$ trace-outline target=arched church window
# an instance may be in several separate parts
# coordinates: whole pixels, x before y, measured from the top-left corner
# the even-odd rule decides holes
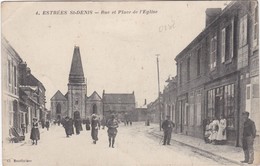
[[[61,114],[61,106],[59,102],[56,107],[56,114]]]
[[[97,113],[97,105],[95,104],[93,104],[93,113]]]

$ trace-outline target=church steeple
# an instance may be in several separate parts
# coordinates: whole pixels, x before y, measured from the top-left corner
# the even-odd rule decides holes
[[[74,50],[71,66],[69,77],[69,83],[85,83],[84,74],[82,64],[80,53],[79,47],[75,45]]]

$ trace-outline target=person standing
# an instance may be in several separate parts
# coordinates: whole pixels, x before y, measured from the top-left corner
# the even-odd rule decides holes
[[[101,121],[101,122],[102,129],[106,129],[105,128],[106,121],[104,117],[103,117]]]
[[[91,123],[91,134],[93,141],[94,144],[96,144],[96,142],[98,139],[98,131],[100,127],[100,123],[98,118],[97,115],[93,114],[92,116]]]
[[[74,134],[74,130],[73,123],[74,123],[72,118],[69,118],[69,136],[73,136],[71,135]]]
[[[173,121],[170,120],[170,116],[168,116],[170,115],[166,116],[166,120],[164,120],[162,124],[162,128],[164,132],[164,140],[163,145],[166,145],[167,142],[167,145],[170,145],[170,143],[172,131],[175,126],[175,123],[174,125]]]
[[[217,118],[213,117],[212,121],[209,126],[210,126],[211,131],[211,135],[209,136],[209,140],[210,140],[212,144],[216,144],[216,140],[219,126],[219,120]]]
[[[86,118],[86,122],[85,126],[87,131],[90,130],[90,121],[88,117]]]
[[[254,158],[254,150],[253,146],[254,142],[254,138],[256,137],[256,130],[255,123],[250,119],[249,118],[249,112],[243,112],[242,115],[244,123],[243,132],[243,136],[242,141],[243,149],[245,157],[245,160],[240,162],[244,163],[253,164]]]
[[[222,114],[220,117],[219,124],[219,128],[217,134],[216,140],[219,142],[217,143],[223,145],[227,138],[226,131],[226,129],[227,125],[226,120],[223,116]]]
[[[114,148],[115,138],[117,134],[118,131],[117,130],[118,126],[119,128],[118,122],[115,118],[115,116],[113,113],[111,116],[111,120],[110,118],[107,123],[108,131],[107,129],[109,140],[109,147],[113,146],[111,147]]]
[[[65,117],[65,121],[63,122],[63,126],[65,130],[66,136],[66,137],[70,137],[69,136],[71,132],[70,131],[70,126],[69,117],[67,117],[69,116]]]
[[[49,130],[50,124],[49,120],[47,120],[46,119],[45,126],[47,128],[47,132]]]
[[[82,128],[81,119],[79,118],[75,118],[74,123],[76,130],[76,134],[79,135],[80,133],[81,130],[82,132]]]
[[[34,144],[37,145],[37,141],[40,140],[40,133],[38,128],[39,126],[39,124],[36,117],[33,118],[31,133],[30,135],[30,139],[33,141],[32,144],[33,146]]]

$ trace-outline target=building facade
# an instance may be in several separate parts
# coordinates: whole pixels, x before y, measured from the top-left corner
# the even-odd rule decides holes
[[[177,92],[177,77],[171,77],[173,78],[169,78],[165,81],[168,83],[164,88],[163,93],[163,101],[162,99],[164,115],[163,119],[166,119],[166,116],[170,116],[170,118],[175,124],[176,120],[176,114],[175,109],[176,111]]]
[[[224,10],[212,8],[206,10],[206,28],[182,51],[177,55],[175,59],[177,63],[178,88],[177,107],[176,116],[178,116],[177,121],[177,128],[178,132],[197,137],[203,138],[203,120],[207,119],[218,118],[222,115],[227,119],[227,135],[228,143],[238,146],[241,145],[241,139],[243,123],[241,118],[242,112],[246,111],[251,112],[252,119],[259,123],[259,113],[256,103],[259,103],[259,81],[258,74],[259,70],[256,66],[258,57],[258,29],[255,29],[258,25],[256,17],[258,10],[257,2],[253,1],[248,2],[242,1],[237,2],[231,2]],[[253,90],[255,94],[250,94]]]
[[[109,118],[109,117],[111,113],[117,114],[117,117],[122,120],[126,119],[126,117],[132,118],[134,112],[136,108],[136,105],[134,92],[132,93],[127,94],[127,93],[122,94],[114,93],[105,93],[105,91],[103,91],[102,99],[103,105],[103,109],[105,118]]]
[[[22,60],[20,56],[18,54],[4,37],[2,37],[2,81],[2,94],[3,92],[2,99],[2,114],[3,128],[3,141],[5,141],[5,138],[8,137],[9,133],[9,129],[12,127],[16,128],[19,132],[20,128],[20,121],[19,114],[20,116],[19,105],[19,93],[18,72],[18,66],[21,62]]]
[[[21,125],[25,126],[26,132],[30,132],[33,117],[40,119],[45,119],[47,114],[45,106],[46,101],[45,98],[45,88],[43,84],[32,74],[30,69],[14,49],[4,37],[2,37],[2,77],[3,101],[2,113],[3,121],[3,140],[6,141],[6,139],[11,137],[10,129],[13,128],[19,133],[21,133]]]

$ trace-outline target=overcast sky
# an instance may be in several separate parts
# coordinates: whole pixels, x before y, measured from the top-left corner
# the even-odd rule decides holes
[[[227,1],[177,2],[147,2],[65,2],[11,2],[2,4],[2,33],[31,69],[33,75],[39,79],[44,85],[46,89],[47,107],[49,110],[50,99],[58,89],[65,95],[67,91],[67,86],[74,45],[78,45],[80,49],[85,77],[87,78],[87,95],[89,96],[96,90],[101,97],[103,89],[108,93],[131,93],[135,91],[136,100],[139,106],[143,104],[146,98],[148,103],[155,100],[158,95],[157,81],[156,54],[160,54],[160,72],[161,92],[166,84],[165,81],[168,77],[176,75],[176,64],[174,60],[175,56],[189,44],[205,27],[205,12],[206,8],[224,7]],[[55,11],[66,11],[68,14],[58,15],[42,15],[44,11]],[[80,10],[98,12],[99,14],[88,14],[84,13],[80,15],[70,14],[71,11],[75,12]],[[141,14],[139,10],[153,10],[154,14]],[[119,14],[117,10],[131,11],[131,14]],[[101,10],[109,11],[109,14],[101,14]],[[111,14],[114,10],[118,14]],[[137,14],[132,14],[135,9]],[[40,15],[36,14],[37,10]]]

